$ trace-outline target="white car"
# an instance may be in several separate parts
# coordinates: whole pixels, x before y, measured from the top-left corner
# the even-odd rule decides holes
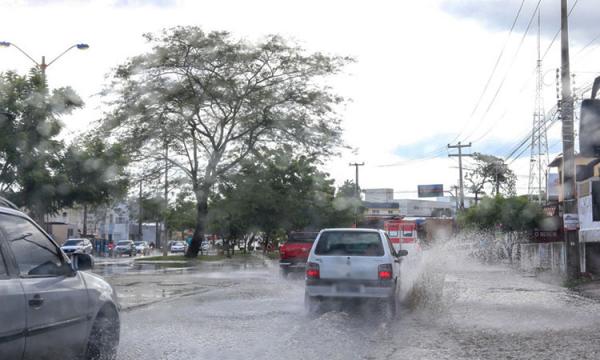
[[[93,247],[89,239],[69,239],[61,246],[61,250],[68,255],[75,253],[79,253],[92,254]]]
[[[325,229],[320,232],[310,251],[306,267],[305,305],[310,313],[318,310],[320,301],[330,298],[345,299],[374,299],[383,301],[388,317],[394,317],[396,314],[400,288],[400,268],[401,258],[409,253],[405,250],[395,251],[391,241],[385,232],[381,230],[353,228],[349,229]]]
[[[170,252],[173,253],[185,253],[185,243],[181,241],[175,241],[177,242],[173,242],[170,247]]]
[[[146,255],[148,255],[150,252],[150,248],[147,242],[145,241],[137,241],[135,242],[134,242],[137,254]]]
[[[204,252],[208,252],[210,248],[210,245],[208,241],[204,241],[206,242],[203,242],[201,246],[201,250]]]

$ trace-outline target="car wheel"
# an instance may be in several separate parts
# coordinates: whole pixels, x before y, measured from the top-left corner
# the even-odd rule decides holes
[[[305,293],[305,298],[304,302],[305,308],[308,314],[308,315],[312,316],[313,315],[317,315],[320,310],[320,302],[319,298],[313,296],[309,296],[308,293]]]
[[[280,276],[285,279],[288,277],[289,271],[288,269],[282,268],[280,270]]]
[[[90,360],[115,360],[117,356],[117,352],[120,334],[120,327],[117,314],[115,310],[109,307],[104,307],[98,314],[92,327],[88,341],[85,359]]]
[[[391,297],[387,299],[386,299],[383,305],[383,312],[384,320],[389,320],[393,319],[397,317],[398,307],[398,299],[396,295],[395,295]]]

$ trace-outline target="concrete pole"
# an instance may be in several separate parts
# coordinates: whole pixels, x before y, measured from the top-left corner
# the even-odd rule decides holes
[[[571,89],[571,79],[570,72],[568,22],[568,17],[567,0],[561,0],[561,75],[562,91],[561,110],[563,145],[563,167],[562,176],[563,202],[564,214],[577,214],[577,200],[575,196],[576,186],[574,143],[573,99]],[[573,231],[564,230],[565,238],[566,261],[567,279],[574,279],[578,277],[580,272],[579,263],[579,235],[577,230]]]

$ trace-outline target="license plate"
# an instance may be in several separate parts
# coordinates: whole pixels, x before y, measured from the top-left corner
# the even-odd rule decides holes
[[[337,290],[340,292],[360,292],[360,286],[355,284],[338,284],[337,286]]]

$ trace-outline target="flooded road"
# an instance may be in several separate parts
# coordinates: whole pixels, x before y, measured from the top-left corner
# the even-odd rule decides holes
[[[306,316],[303,305],[304,285],[300,278],[280,279],[275,266],[209,270],[167,275],[173,283],[196,287],[200,290],[123,312],[119,359],[433,359],[600,359],[600,343],[596,340],[600,327],[600,304],[578,296],[560,287],[543,283],[501,266],[483,266],[446,254],[426,254],[426,266],[411,287],[411,279],[404,279],[406,297],[400,318],[396,320],[384,319],[370,308],[340,308],[312,317]]]

